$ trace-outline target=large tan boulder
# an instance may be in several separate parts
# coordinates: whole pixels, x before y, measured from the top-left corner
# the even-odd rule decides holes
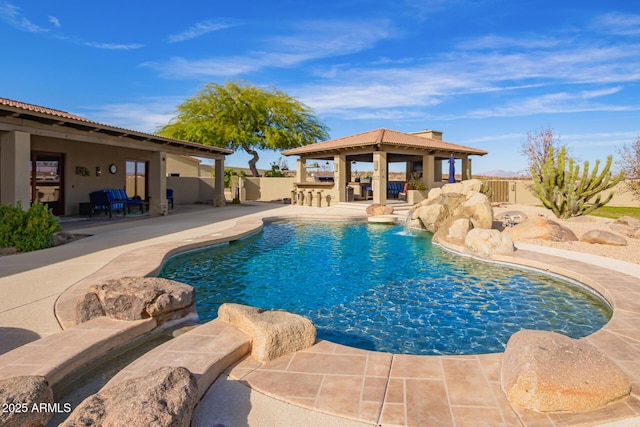
[[[450,242],[456,244],[463,244],[467,234],[472,227],[470,219],[460,215],[448,218],[438,229],[431,240],[435,243],[441,243]]]
[[[493,224],[493,211],[489,199],[484,194],[474,191],[470,191],[467,195],[466,200],[461,205],[461,215],[470,218],[474,228],[491,229]]]
[[[618,246],[624,246],[628,245],[627,240],[623,237],[613,233],[607,231],[601,230],[591,230],[584,233],[581,237],[579,241],[592,244],[600,244]]]
[[[486,229],[474,228],[468,232],[464,240],[464,244],[465,252],[474,256],[486,259],[492,259],[494,254],[510,254],[515,250],[513,241],[509,236],[494,229]]]
[[[104,389],[86,399],[76,407],[68,418],[61,426],[67,427],[86,426],[157,426],[186,427],[190,426],[192,413],[197,402],[198,391],[196,379],[190,371],[183,367],[162,367],[145,376],[127,380],[115,386]]]
[[[311,321],[301,316],[284,311],[270,310],[265,310],[238,304],[225,303],[221,305],[218,311],[218,319],[231,324],[244,332],[252,338],[251,351],[252,356],[259,361],[266,362],[296,351],[311,347],[316,341],[316,329]]]
[[[76,307],[76,318],[78,324],[103,315],[118,320],[138,320],[152,317],[166,319],[173,312],[185,313],[195,311],[195,293],[193,287],[179,282],[162,278],[150,277],[123,277],[119,279],[110,280],[102,284],[91,286],[86,293],[79,298]]]
[[[512,227],[503,231],[510,236],[514,241],[529,239],[540,239],[554,241],[578,241],[577,236],[569,229],[554,221],[541,217],[530,217]]]
[[[18,376],[0,380],[0,426],[7,427],[38,427],[46,425],[52,416],[52,412],[47,412],[46,406],[52,409],[54,402],[53,390],[49,387],[47,380],[41,376]],[[61,411],[66,410],[62,406]]]
[[[366,213],[369,215],[374,216],[385,215],[389,215],[393,214],[394,210],[393,206],[384,205],[377,203],[376,203],[369,205],[366,209]]]
[[[587,411],[599,408],[612,401],[624,398],[630,394],[630,383],[628,377],[607,357],[585,341],[577,340],[552,332],[545,331],[523,330],[512,335],[508,342],[503,356],[501,375],[502,388],[511,402],[519,406],[541,412],[570,411]]]
[[[447,213],[444,206],[440,204],[434,204],[430,205],[422,206],[415,210],[415,218],[419,220],[418,225],[423,228],[433,233],[435,233],[443,222],[447,219]],[[414,219],[413,214],[411,219]]]

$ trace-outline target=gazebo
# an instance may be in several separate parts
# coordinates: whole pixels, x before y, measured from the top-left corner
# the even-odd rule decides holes
[[[283,151],[283,155],[288,156],[297,155],[297,185],[302,186],[323,188],[332,191],[338,202],[346,202],[347,194],[345,190],[351,178],[353,166],[361,162],[373,163],[373,172],[371,186],[374,203],[386,204],[389,163],[405,163],[407,179],[412,176],[419,176],[427,190],[444,185],[442,181],[442,161],[448,161],[451,156],[462,161],[461,176],[463,180],[470,178],[471,172],[471,161],[468,157],[474,155],[481,156],[487,154],[487,151],[442,141],[442,131],[426,130],[414,133],[407,133],[381,128],[375,130]],[[307,170],[310,164],[315,166],[318,161],[334,161],[334,173],[333,182],[309,182]]]

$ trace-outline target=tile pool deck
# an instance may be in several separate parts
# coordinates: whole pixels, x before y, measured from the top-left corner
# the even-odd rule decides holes
[[[363,351],[323,341],[308,349],[262,365],[248,356],[231,368],[212,386],[194,415],[194,420],[206,419],[208,423],[234,425],[240,420],[243,425],[284,425],[276,420],[279,415],[294,425],[369,425],[536,426],[597,425],[617,421],[617,425],[640,425],[640,266],[597,257],[519,244],[515,255],[500,260],[548,270],[576,279],[592,287],[608,299],[614,308],[613,318],[604,328],[585,339],[606,354],[624,370],[632,380],[632,396],[597,411],[574,414],[543,414],[511,407],[500,387],[501,354],[466,356],[413,356]],[[62,324],[68,333],[73,331],[76,297],[83,288],[98,280],[126,275],[144,275],[154,271],[164,256],[180,246],[197,246],[238,234],[251,232],[263,217],[298,217],[322,215],[345,217],[362,215],[362,211],[338,207],[324,208],[258,204],[220,209],[192,206],[167,217],[81,228],[76,231],[95,235],[64,246],[37,253],[0,258],[0,286],[3,296],[0,306],[0,378],[16,374],[16,367],[28,369],[27,349],[48,341],[55,342]]]

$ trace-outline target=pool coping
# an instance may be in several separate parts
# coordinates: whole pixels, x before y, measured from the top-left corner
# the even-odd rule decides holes
[[[640,324],[640,303],[633,301],[638,295],[640,278],[612,270],[538,252],[519,250],[512,255],[495,257],[497,261],[549,271],[580,281],[604,296],[614,309],[612,319],[599,331],[585,338],[617,363],[632,379],[632,396],[622,401],[611,403],[601,410],[575,414],[542,414],[511,407],[499,386],[499,367],[502,354],[467,356],[408,356],[364,351],[322,341],[310,348],[262,366],[248,357],[229,371],[230,376],[265,394],[299,406],[377,425],[419,425],[427,417],[434,416],[425,405],[437,408],[443,425],[463,425],[481,419],[493,420],[504,425],[560,425],[605,422],[640,416],[640,405],[637,392],[640,382]],[[363,216],[328,216],[320,214],[303,215],[293,214],[239,219],[235,225],[215,234],[147,246],[122,253],[102,268],[76,283],[60,295],[55,304],[56,315],[64,331],[75,329],[75,307],[77,299],[90,285],[109,279],[132,275],[142,276],[155,275],[166,259],[175,254],[244,238],[259,231],[265,222],[290,219],[349,220]],[[278,392],[277,374],[288,378],[292,373],[323,377],[314,399]],[[366,358],[364,373],[347,374],[336,371],[335,357],[350,360],[349,357]],[[345,384],[360,385],[358,413],[354,415],[352,402],[346,405],[335,388],[342,390]],[[478,385],[469,383],[469,378],[483,382],[482,392],[491,404],[486,405],[471,398]],[[304,368],[292,361],[296,358],[316,361]],[[423,393],[434,394],[442,400],[428,401]],[[322,398],[333,387],[335,400]],[[316,372],[320,366],[327,366],[333,372]],[[410,390],[422,390],[421,401]],[[425,365],[436,369],[425,376]],[[458,385],[447,380],[456,376]],[[465,378],[459,378],[459,372],[466,372]],[[3,354],[3,361],[14,352]]]

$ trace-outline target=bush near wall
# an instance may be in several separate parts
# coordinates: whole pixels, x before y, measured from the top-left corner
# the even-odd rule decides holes
[[[61,230],[59,221],[46,206],[35,202],[26,212],[22,210],[20,202],[16,207],[9,205],[0,205],[0,247],[14,247],[21,252],[27,252],[51,247],[53,243],[53,234]]]

